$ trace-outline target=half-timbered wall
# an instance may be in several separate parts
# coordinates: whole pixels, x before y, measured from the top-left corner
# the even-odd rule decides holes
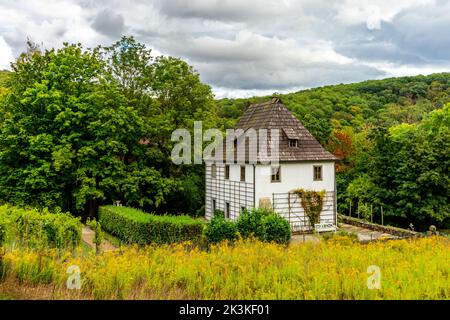
[[[216,209],[226,212],[226,203],[229,203],[230,213],[230,219],[236,219],[243,208],[247,208],[249,209],[254,207],[253,169],[253,165],[246,165],[245,174],[245,181],[240,181],[240,165],[232,164],[230,166],[230,174],[229,179],[225,179],[225,164],[216,164],[216,177],[213,179],[211,172],[211,163],[206,164],[205,184],[206,188],[205,193],[205,215],[208,220],[212,218],[213,212],[213,202],[215,199]]]

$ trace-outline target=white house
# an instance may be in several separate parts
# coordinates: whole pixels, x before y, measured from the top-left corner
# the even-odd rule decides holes
[[[260,206],[269,206],[275,211],[289,220],[294,231],[306,231],[311,229],[302,207],[300,200],[293,190],[302,188],[306,190],[326,191],[323,207],[320,217],[320,223],[331,223],[336,225],[336,199],[335,166],[336,157],[324,149],[293,114],[283,105],[279,98],[273,98],[269,102],[249,105],[236,125],[236,129],[242,129],[246,134],[251,128],[255,131],[260,129],[277,130],[278,134],[278,164],[264,162],[261,156],[261,147],[258,147],[256,161],[250,161],[251,152],[249,147],[247,138],[245,146],[245,161],[237,162],[236,151],[232,162],[225,162],[227,152],[223,152],[223,158],[217,157],[205,160],[206,166],[206,186],[205,215],[207,219],[211,219],[215,210],[219,209],[225,212],[225,216],[231,219],[236,219],[244,208],[256,208]],[[277,137],[273,134],[269,134],[267,140],[269,147],[268,153],[272,155],[272,144],[271,137]],[[237,149],[236,142],[234,146]]]

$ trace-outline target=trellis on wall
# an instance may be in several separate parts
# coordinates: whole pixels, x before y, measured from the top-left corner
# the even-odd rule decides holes
[[[314,231],[308,219],[301,204],[301,201],[297,194],[293,192],[289,192],[285,193],[272,193],[272,202],[273,210],[289,221],[291,225],[292,231],[297,233],[302,232],[309,232]],[[325,193],[323,201],[323,207],[320,215],[320,219],[319,223],[332,223],[337,225],[335,207],[335,192],[331,191]]]

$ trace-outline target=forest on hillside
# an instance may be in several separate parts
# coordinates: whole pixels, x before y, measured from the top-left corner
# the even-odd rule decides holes
[[[79,45],[64,45],[61,49],[43,50],[32,44],[13,65],[12,72],[0,72],[0,200],[19,205],[59,208],[83,215],[93,215],[97,206],[115,200],[150,211],[202,215],[204,198],[204,166],[174,166],[170,160],[171,133],[176,127],[192,128],[194,120],[202,120],[204,128],[217,127],[223,129],[232,127],[249,103],[263,101],[270,97],[215,100],[210,87],[200,81],[198,73],[184,61],[170,57],[153,57],[150,49],[130,38],[125,37],[110,46],[86,49]],[[432,224],[448,229],[450,222],[449,189],[450,115],[450,72],[426,76],[404,77],[328,86],[279,95],[283,102],[327,149],[341,159],[337,166],[338,211],[345,214],[360,215],[367,218],[371,210],[379,223],[381,206],[385,213],[385,223],[406,227],[411,223],[420,231]]]
[[[411,223],[421,230],[432,224],[448,227],[450,216],[450,182],[449,178],[450,158],[450,73],[439,73],[426,76],[417,76],[365,81],[358,83],[328,86],[286,94],[278,94],[283,102],[299,119],[325,148],[337,156],[340,160],[337,164],[338,213],[357,215],[367,218],[373,213],[375,221],[380,222],[382,207],[388,222],[405,227]],[[249,103],[264,101],[271,98],[267,96],[244,99],[224,99],[218,100],[220,116],[225,127],[232,127]]]

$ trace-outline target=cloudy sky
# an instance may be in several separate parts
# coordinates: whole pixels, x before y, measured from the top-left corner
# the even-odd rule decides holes
[[[203,81],[211,85],[217,97],[234,97],[295,91],[300,89],[338,83],[345,83],[392,76],[427,74],[435,72],[450,71],[450,1],[444,0],[272,0],[261,1],[251,0],[139,0],[128,1],[106,0],[38,0],[34,1],[16,0],[0,0],[0,69],[9,68],[9,63],[24,50],[27,38],[48,47],[58,47],[64,42],[80,42],[87,46],[112,43],[124,35],[132,35],[152,48],[155,55],[166,54],[183,58],[197,69]]]

